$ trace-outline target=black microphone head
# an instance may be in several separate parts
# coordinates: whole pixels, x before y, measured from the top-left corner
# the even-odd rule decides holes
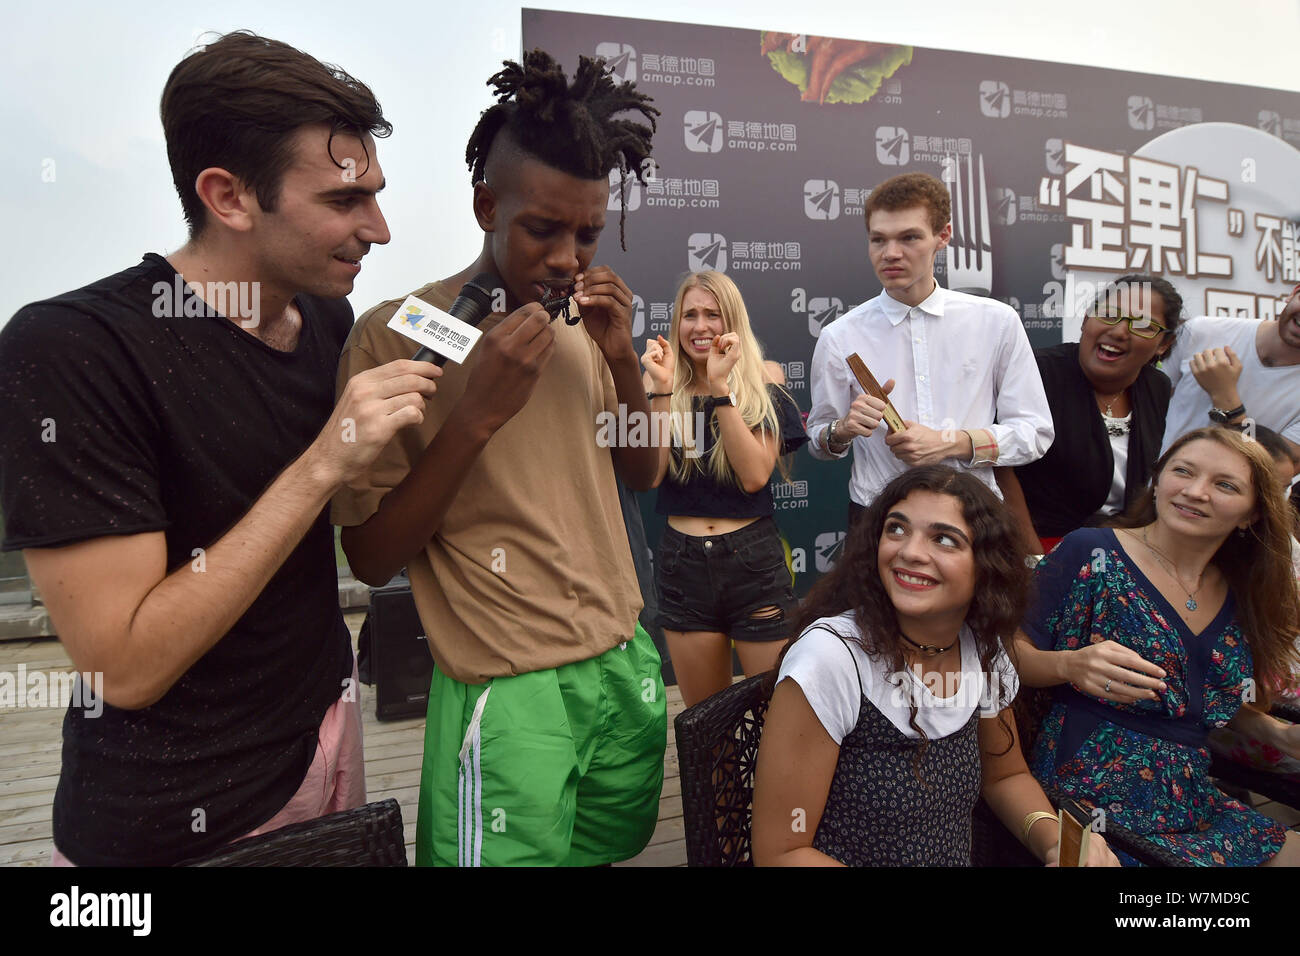
[[[447,313],[453,317],[475,327],[492,311],[492,300],[499,285],[499,281],[495,275],[487,272],[478,274],[461,288],[457,297],[447,309]],[[440,366],[446,362],[446,357],[437,353],[425,345],[419,349],[412,358],[417,361],[431,361]]]
[[[462,287],[456,299],[448,309],[449,314],[476,327],[491,311],[493,294],[498,282],[494,275],[485,272],[477,275]]]
[[[486,296],[490,300],[496,289],[501,287],[500,281],[493,273],[483,272],[474,276],[462,289],[460,294],[464,295],[472,287]]]

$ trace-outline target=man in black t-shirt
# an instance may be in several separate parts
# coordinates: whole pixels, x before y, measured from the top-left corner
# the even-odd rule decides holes
[[[149,253],[140,264],[81,289],[21,308],[0,334],[0,498],[7,523],[4,549],[21,549],[74,666],[102,689],[103,708],[70,706],[64,724],[63,767],[53,807],[55,861],[85,865],[164,865],[204,855],[241,836],[365,801],[352,651],[338,606],[332,533],[323,509],[339,485],[362,471],[401,426],[419,423],[440,370],[427,363],[397,360],[354,379],[334,405],[334,377],[339,350],[353,322],[346,296],[369,246],[390,239],[375,197],[383,182],[373,138],[392,131],[366,86],[282,43],[236,32],[181,61],[162,94],[162,116],[173,175],[190,228],[190,242],[167,258]]]

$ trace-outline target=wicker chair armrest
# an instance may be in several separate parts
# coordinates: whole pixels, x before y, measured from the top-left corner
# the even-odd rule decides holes
[[[263,834],[237,841],[207,857],[182,864],[193,866],[341,866],[350,867],[407,865],[400,806],[395,799],[390,799],[291,825]]]
[[[760,675],[738,683],[680,713],[674,721],[679,766],[688,866],[751,866],[750,837],[754,759],[767,706],[766,675]]]
[[[1300,702],[1292,700],[1275,700],[1271,706],[1269,713],[1275,717],[1293,723],[1300,723]]]

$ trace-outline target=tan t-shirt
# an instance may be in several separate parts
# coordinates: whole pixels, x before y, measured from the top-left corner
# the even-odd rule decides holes
[[[611,450],[597,446],[597,414],[618,408],[613,380],[602,354],[581,325],[569,326],[561,318],[555,322],[556,347],[525,407],[494,434],[470,471],[437,534],[407,563],[413,594],[436,664],[461,683],[482,683],[491,678],[547,669],[591,658],[630,638],[642,605],[617,492]],[[332,501],[332,521],[345,527],[363,524],[377,509],[383,496],[405,478],[460,398],[478,353],[474,350],[463,367],[448,361],[421,426],[402,428],[364,474],[339,491]],[[357,372],[415,354],[416,344],[386,326],[405,297],[374,306],[357,321],[344,347],[338,374],[338,393]],[[441,283],[432,283],[412,294],[446,311],[457,292]],[[480,326],[485,332],[505,318],[499,314],[486,318]]]

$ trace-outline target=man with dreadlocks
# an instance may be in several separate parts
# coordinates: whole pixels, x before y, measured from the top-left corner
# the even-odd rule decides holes
[[[480,256],[460,273],[416,290],[416,297],[446,310],[465,281],[486,271],[500,278],[495,312],[479,326],[487,330],[463,365],[448,365],[422,424],[400,431],[370,468],[336,495],[332,511],[351,565],[361,580],[380,586],[405,564],[436,667],[430,689],[417,835],[417,863],[424,865],[602,864],[632,857],[644,847],[656,823],[666,737],[666,713],[657,651],[636,622],[641,602],[616,490],[615,472],[633,489],[650,488],[658,464],[654,448],[600,448],[596,442],[597,415],[618,409],[649,410],[631,334],[632,293],[611,268],[591,265],[604,223],[611,169],[639,176],[658,112],[630,83],[614,84],[600,61],[582,57],[572,84],[551,56],[535,50],[491,78],[499,103],[484,112],[468,143],[474,214],[485,235]],[[386,327],[405,296],[370,309],[354,327],[341,359],[338,383],[393,358],[410,356],[412,344]],[[555,292],[573,297],[582,325],[553,320],[539,300]],[[612,117],[638,111],[650,125]]]

